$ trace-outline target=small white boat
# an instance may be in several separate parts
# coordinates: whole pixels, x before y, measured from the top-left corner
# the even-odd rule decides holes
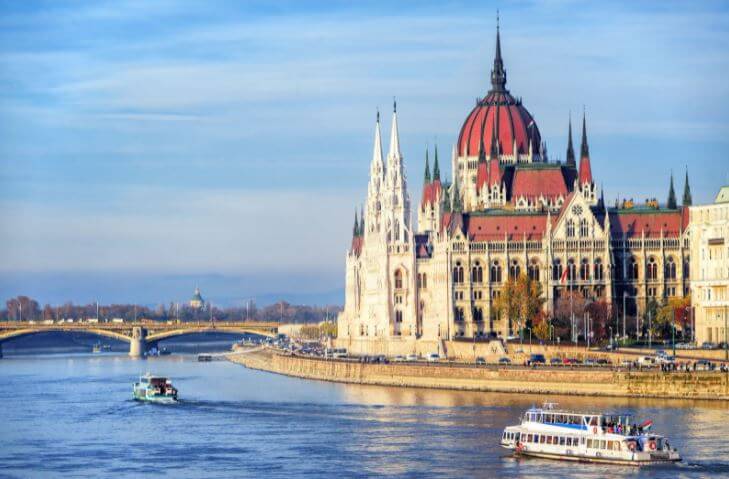
[[[149,373],[140,377],[139,382],[134,383],[133,390],[133,398],[136,400],[162,404],[171,404],[177,402],[178,391],[172,384],[171,380],[165,377],[158,376],[154,376]]]
[[[514,451],[516,456],[529,456],[552,459],[640,466],[676,462],[681,460],[678,450],[672,447],[666,437],[650,432],[652,421],[648,420],[638,425],[631,415],[609,415],[597,413],[581,413],[558,409],[554,403],[547,403],[541,408],[531,408],[525,412],[520,425],[506,427],[503,432],[500,446]]]

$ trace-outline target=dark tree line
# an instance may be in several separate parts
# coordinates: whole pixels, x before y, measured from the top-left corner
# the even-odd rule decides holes
[[[225,308],[211,307],[207,304],[202,308],[193,308],[186,305],[171,303],[167,305],[161,304],[153,308],[147,306],[127,304],[98,305],[98,319],[104,321],[119,318],[125,321],[142,320],[164,321],[179,320],[184,322],[197,321],[232,321],[236,322],[247,321],[256,321],[294,323],[318,323],[326,319],[333,320],[341,309],[340,305],[322,306],[294,305],[284,301],[258,308],[252,301],[249,305]],[[97,303],[79,305],[68,302],[61,305],[46,304],[42,309],[37,301],[26,296],[19,296],[6,301],[6,308],[0,311],[0,321],[35,321],[69,319],[76,321],[82,319],[97,318]]]

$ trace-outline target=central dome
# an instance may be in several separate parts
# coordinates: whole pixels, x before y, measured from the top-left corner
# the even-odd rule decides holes
[[[534,154],[538,154],[541,143],[541,137],[537,126],[532,116],[519,100],[515,99],[505,87],[506,83],[506,73],[504,69],[501,54],[499,30],[497,25],[496,52],[491,78],[492,88],[484,98],[480,100],[465,120],[460,132],[458,142],[458,156],[478,156],[482,147],[486,156],[494,150],[500,155],[524,155],[529,153],[530,143]]]

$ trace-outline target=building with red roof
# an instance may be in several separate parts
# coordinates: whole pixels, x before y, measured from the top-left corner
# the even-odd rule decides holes
[[[610,208],[598,193],[592,170],[585,117],[583,113],[579,157],[575,152],[569,119],[565,162],[550,160],[534,116],[527,110],[521,99],[508,92],[498,24],[489,91],[465,117],[452,152],[450,182],[443,176],[436,146],[432,173],[427,149],[422,194],[417,206],[417,228],[410,224],[410,203],[400,150],[395,110],[387,162],[383,160],[378,113],[366,208],[355,224],[351,246],[347,253],[346,297],[338,328],[340,345],[359,352],[414,350],[419,342],[440,348],[440,341],[505,338],[524,331],[525,318],[505,317],[495,306],[508,281],[524,276],[538,285],[547,316],[558,314],[561,299],[573,294],[606,306],[611,315],[625,317],[634,326],[613,333],[636,335],[635,319],[643,316],[650,305],[689,294],[689,208],[691,198],[687,175],[682,206],[677,205],[671,176],[669,200],[662,206],[653,198],[640,205],[628,199]],[[577,340],[584,330],[581,316],[570,323],[569,340]]]

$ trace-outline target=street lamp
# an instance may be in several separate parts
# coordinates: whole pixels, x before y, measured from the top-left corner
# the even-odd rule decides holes
[[[676,324],[676,310],[677,309],[673,308],[673,317],[672,338],[672,345],[673,355],[675,358],[676,352],[675,340]]]

